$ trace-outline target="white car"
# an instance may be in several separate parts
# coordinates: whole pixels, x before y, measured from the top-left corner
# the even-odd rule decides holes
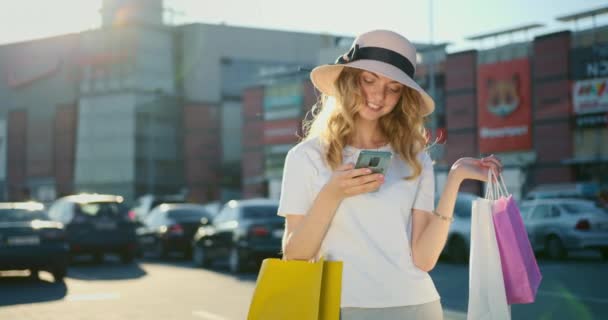
[[[608,211],[598,206],[593,202],[588,200],[561,198],[553,199],[540,199],[525,201],[520,206],[523,220],[532,246],[535,251],[543,252],[548,258],[555,259],[565,258],[570,250],[594,249],[600,251],[604,259],[608,259]]]

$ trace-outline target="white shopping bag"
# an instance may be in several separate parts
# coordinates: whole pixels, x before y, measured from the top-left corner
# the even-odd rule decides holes
[[[497,182],[492,179],[493,175],[490,171],[485,197],[473,201],[471,217],[471,239],[469,273],[469,295],[467,320],[510,320],[510,308],[507,301],[498,246],[492,218],[492,205],[498,194]]]

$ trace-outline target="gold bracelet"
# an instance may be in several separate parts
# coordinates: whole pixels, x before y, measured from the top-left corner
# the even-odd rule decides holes
[[[432,213],[439,218],[446,221],[453,222],[454,220],[453,216],[445,216],[438,213],[434,210],[433,209]]]

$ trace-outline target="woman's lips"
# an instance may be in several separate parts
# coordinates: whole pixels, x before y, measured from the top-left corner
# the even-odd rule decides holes
[[[377,111],[381,109],[383,107],[376,104],[369,102],[368,101],[367,105],[369,108],[375,111]]]

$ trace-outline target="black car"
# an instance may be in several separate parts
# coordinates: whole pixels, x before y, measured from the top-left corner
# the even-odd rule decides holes
[[[143,226],[137,229],[138,240],[142,254],[151,253],[160,258],[166,258],[171,252],[178,252],[189,258],[192,252],[191,247],[193,236],[200,225],[207,223],[211,219],[211,215],[202,205],[194,204],[161,204],[151,211],[145,220]]]
[[[96,262],[102,262],[105,253],[118,254],[124,263],[131,263],[137,251],[137,244],[135,230],[135,223],[129,218],[128,207],[124,205],[122,197],[115,195],[81,194],[60,198],[53,203],[49,210],[49,216],[52,220],[62,222],[65,226],[67,238],[72,255],[92,254]]]
[[[277,200],[264,199],[234,200],[227,203],[213,220],[212,224],[201,226],[194,237],[193,252],[193,260],[197,266],[207,266],[216,259],[226,261],[230,271],[234,273],[241,272],[252,263],[260,263],[263,258],[280,256],[282,239],[284,227],[284,218],[277,216],[278,204]]]
[[[42,204],[29,202],[27,203],[0,203],[0,270],[30,270],[32,277],[37,278],[39,270],[49,271],[57,282],[62,281],[66,275],[68,263],[68,245],[66,241],[63,225],[57,222],[49,221]]]

